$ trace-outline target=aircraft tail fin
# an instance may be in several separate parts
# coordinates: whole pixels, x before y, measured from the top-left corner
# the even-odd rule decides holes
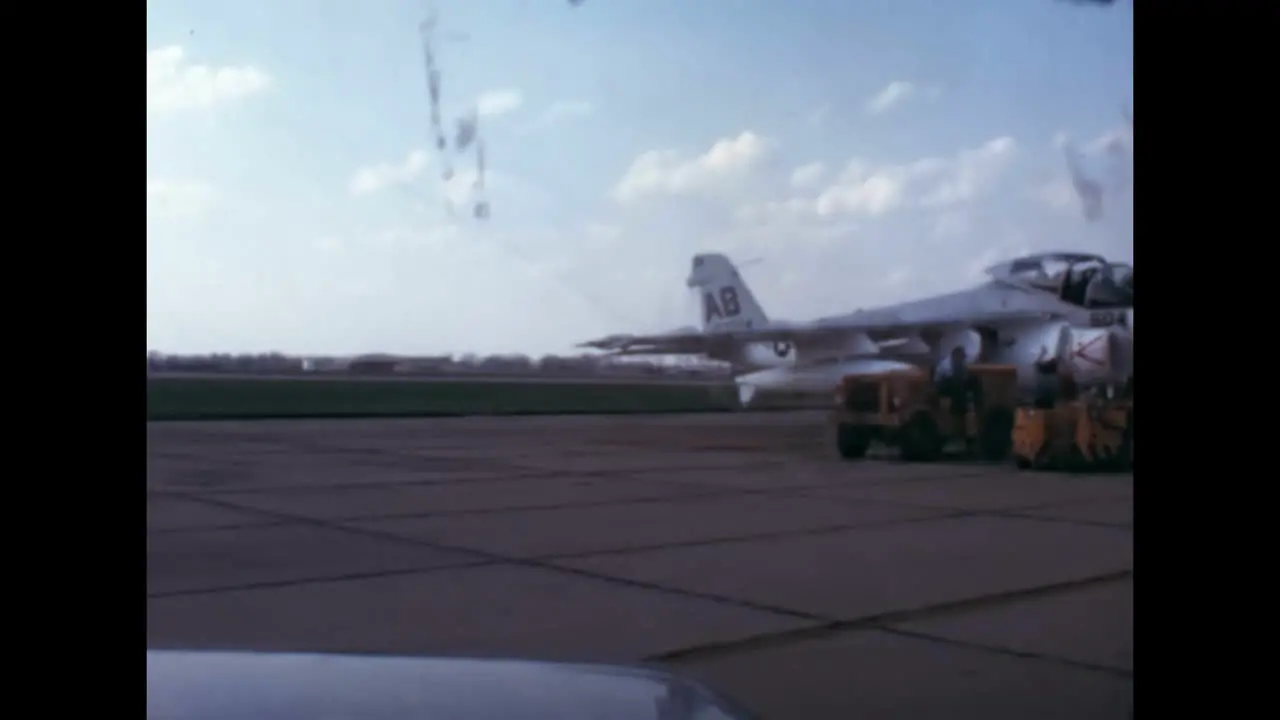
[[[702,326],[703,332],[724,332],[765,327],[768,323],[768,318],[734,265],[727,256],[717,253],[695,255],[692,260],[691,272],[687,282],[688,286],[697,290],[701,298]]]

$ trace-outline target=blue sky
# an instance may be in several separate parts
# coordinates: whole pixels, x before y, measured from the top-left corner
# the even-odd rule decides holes
[[[1132,105],[1132,7],[1097,8],[1046,0],[588,0],[576,9],[563,0],[435,0],[445,122],[477,108],[486,149],[488,221],[470,217],[474,154],[437,155],[429,141],[428,98],[419,28],[426,0],[148,0],[148,347],[173,352],[281,350],[302,353],[566,352],[577,341],[615,332],[660,330],[695,322],[694,302],[682,285],[692,253],[709,250],[761,261],[743,273],[771,316],[802,320],[975,283],[980,268],[1013,254],[1054,248],[1094,251],[1132,262],[1132,133],[1121,112]],[[1068,137],[1085,153],[1085,165],[1108,188],[1103,219],[1086,223],[1071,187],[1061,146]],[[446,159],[458,172],[450,183],[440,178]]]

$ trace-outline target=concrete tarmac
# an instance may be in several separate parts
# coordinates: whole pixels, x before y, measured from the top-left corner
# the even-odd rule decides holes
[[[727,415],[148,423],[147,630],[149,647],[516,656],[547,659],[656,663],[719,688],[769,718],[1126,718],[1132,706],[1133,476],[1018,472],[1009,465],[838,460],[819,413]]]

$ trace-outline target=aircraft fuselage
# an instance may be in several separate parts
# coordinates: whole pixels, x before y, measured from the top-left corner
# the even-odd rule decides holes
[[[846,376],[914,367],[932,370],[955,346],[963,347],[968,360],[1013,365],[1019,368],[1019,391],[1028,398],[1036,391],[1035,363],[1045,352],[1068,361],[1080,382],[1112,382],[1132,374],[1133,307],[1089,309],[1074,305],[1054,296],[992,282],[969,290],[820,320],[838,325],[845,321],[927,323],[937,315],[991,315],[1014,308],[1024,312],[1045,314],[1043,320],[1004,321],[987,326],[958,324],[924,342],[885,343],[878,351],[868,354],[841,354],[839,350],[810,352],[794,347],[772,347],[761,342],[742,347],[731,361],[740,372],[735,378],[744,405],[761,392],[828,393]]]

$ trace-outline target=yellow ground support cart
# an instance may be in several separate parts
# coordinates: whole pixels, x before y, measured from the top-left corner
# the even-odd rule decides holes
[[[963,441],[967,454],[993,460],[1006,458],[1010,450],[1017,390],[1017,368],[1011,365],[975,364],[969,367],[972,402],[962,419],[950,412],[950,399],[941,397],[933,380],[922,370],[895,371],[871,375],[855,375],[844,378],[837,392],[837,406],[831,416],[837,448],[842,458],[853,459],[864,457],[873,440],[898,448],[904,460],[920,462],[934,461],[941,457],[949,441]]]
[[[1021,408],[1017,411],[1013,435],[1013,453],[1016,464],[1021,468],[1079,470],[1102,469],[1133,469],[1133,403],[1131,398],[1117,400],[1085,399],[1068,402],[1050,409]]]

